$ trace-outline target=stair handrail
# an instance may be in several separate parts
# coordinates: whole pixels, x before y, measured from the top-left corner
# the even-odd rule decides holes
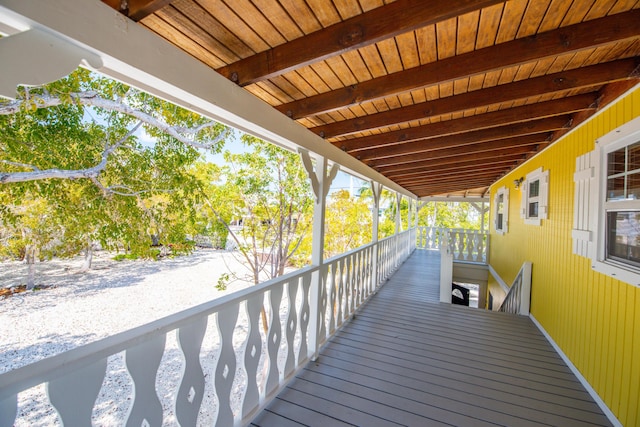
[[[525,261],[521,267],[503,302],[498,310],[498,311],[528,316],[530,311],[531,278],[532,264],[530,261]]]

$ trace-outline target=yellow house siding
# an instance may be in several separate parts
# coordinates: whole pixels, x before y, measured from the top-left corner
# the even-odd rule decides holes
[[[509,187],[509,230],[505,235],[497,235],[492,227],[490,257],[491,265],[505,282],[512,283],[523,262],[527,260],[533,262],[531,312],[601,397],[611,410],[625,426],[640,426],[640,288],[592,271],[590,259],[573,254],[571,232],[573,225],[574,186],[573,177],[576,157],[593,150],[596,139],[640,115],[640,87],[635,90],[493,185],[491,193],[492,202],[497,189],[503,186]],[[549,171],[549,198],[548,219],[542,221],[541,226],[526,225],[520,215],[520,204],[523,189],[515,190],[513,180],[526,175],[539,167]]]

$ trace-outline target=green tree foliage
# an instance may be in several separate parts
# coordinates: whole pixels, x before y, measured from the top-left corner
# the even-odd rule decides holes
[[[248,269],[251,280],[256,284],[263,280],[283,275],[286,267],[292,265],[299,266],[308,263],[309,254],[299,251],[304,239],[310,234],[313,209],[313,202],[308,178],[298,155],[287,151],[248,135],[243,135],[242,139],[249,151],[238,154],[225,152],[225,165],[221,167],[211,167],[201,175],[202,182],[202,197],[214,218],[226,227],[230,237]]]
[[[351,196],[348,190],[340,190],[330,194],[327,203],[325,222],[325,240],[324,255],[326,259],[370,243],[372,239],[372,222],[370,193],[362,193],[358,196]]]
[[[396,220],[397,202],[395,193],[383,188],[380,198],[380,203],[381,217],[379,220],[379,239],[381,239],[395,234],[396,228]]]
[[[482,218],[482,203],[456,202],[429,202],[418,212],[418,225],[445,228],[456,228],[480,230],[483,223]],[[486,228],[488,221],[488,210],[483,213],[485,217],[484,222]]]
[[[148,256],[153,254],[152,243],[181,244],[197,219],[192,195],[199,182],[192,173],[193,165],[202,159],[201,149],[219,152],[230,129],[208,119],[115,81],[79,69],[66,78],[38,88],[18,88],[18,99],[0,102],[0,199],[3,203],[0,213],[0,235],[6,244],[0,251],[0,256],[21,257],[29,262],[37,257],[26,256],[31,252],[44,253],[54,246],[56,255],[74,254],[82,248],[89,254],[95,243]],[[39,226],[42,237],[32,238],[33,217],[47,217],[47,224]]]

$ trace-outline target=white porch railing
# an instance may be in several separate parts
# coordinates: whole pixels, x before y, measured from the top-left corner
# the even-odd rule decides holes
[[[91,426],[92,414],[99,414],[105,407],[124,407],[128,415],[122,425],[159,425],[167,423],[168,405],[181,426],[194,426],[203,416],[210,420],[207,425],[223,426],[242,425],[250,421],[308,360],[314,351],[308,347],[310,333],[318,333],[316,342],[323,343],[336,332],[410,254],[414,247],[411,229],[328,260],[320,267],[308,267],[286,275],[147,324],[0,375],[0,427],[13,426],[16,421],[20,394],[45,383],[47,397],[42,394],[42,406],[53,405],[64,426]],[[170,393],[160,393],[156,385],[156,379],[162,369],[171,369],[177,381]],[[117,398],[97,407],[96,400],[105,384],[115,382],[118,389]],[[309,305],[313,273],[320,270],[322,282],[318,308]],[[310,318],[319,315],[318,331],[309,330]],[[167,350],[174,330],[179,349]],[[379,272],[373,271],[375,253]],[[113,374],[120,372],[116,382]]]
[[[453,257],[454,261],[462,261],[482,263],[486,264],[488,259],[487,255],[489,250],[489,234],[477,230],[459,229],[452,229],[421,226],[417,227],[416,238],[416,248],[421,249],[436,249],[440,250],[445,245],[447,232],[448,234],[449,250]]]
[[[498,311],[528,316],[530,309],[531,287],[531,281],[532,263],[528,261],[524,262]]]

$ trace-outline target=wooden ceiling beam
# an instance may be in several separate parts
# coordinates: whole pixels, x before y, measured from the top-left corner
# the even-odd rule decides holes
[[[446,160],[444,164],[431,164],[426,167],[424,166],[418,169],[412,169],[397,171],[383,172],[388,178],[401,185],[414,181],[415,178],[421,177],[425,179],[433,176],[448,175],[465,172],[466,168],[485,171],[486,170],[503,167],[505,172],[510,170],[523,161],[523,154],[514,154],[512,158],[496,159],[494,155],[490,154],[484,158],[480,158],[477,154],[472,156],[472,159],[465,161],[459,161],[457,156]],[[632,79],[609,84],[598,92],[597,101],[597,106],[599,110],[636,85],[639,80]],[[594,111],[590,108],[575,114],[572,128],[592,115]],[[550,141],[554,141],[566,133],[569,129],[556,131]],[[544,142],[541,147],[545,145]]]
[[[280,111],[294,119],[298,119],[351,106],[369,100],[377,99],[403,92],[485,73],[550,57],[597,47],[607,44],[631,38],[639,37],[637,26],[640,21],[640,9],[613,15],[514,40],[430,63],[373,79],[354,85],[287,103],[276,107]],[[318,47],[312,44],[306,49]]]
[[[454,191],[442,191],[438,192],[432,191],[425,189],[418,189],[413,192],[417,197],[421,199],[426,198],[436,197],[444,199],[451,197],[467,197],[464,195],[471,194],[476,194],[475,198],[476,197],[480,197],[486,195],[488,190],[488,186],[483,186],[485,187],[481,187],[469,190],[470,189],[462,189]]]
[[[387,111],[310,128],[311,131],[325,138],[330,138],[413,121],[487,106],[506,102],[510,102],[536,96],[587,87],[594,87],[617,81],[636,78],[640,57],[608,62],[505,84],[399,108]]]
[[[501,172],[477,174],[471,174],[466,176],[448,177],[443,177],[442,179],[438,179],[412,182],[398,183],[398,184],[410,189],[417,187],[428,186],[432,187],[439,186],[443,186],[447,188],[447,191],[452,191],[451,185],[456,184],[469,183],[476,186],[490,185],[498,178],[504,174]]]
[[[447,164],[430,167],[423,167],[418,169],[394,172],[395,173],[386,175],[388,178],[393,180],[413,177],[418,178],[422,176],[428,176],[431,174],[447,173],[451,170],[457,170],[493,168],[511,169],[519,163],[515,160],[506,160],[496,161],[490,159],[484,162],[459,162],[459,164]]]
[[[470,12],[499,3],[505,0],[432,0],[428,2],[421,0],[398,0],[394,2],[346,20],[241,60],[216,70],[221,74],[242,86],[262,81],[319,61],[390,38]]]
[[[441,173],[416,177],[404,177],[394,180],[394,182],[404,182],[406,183],[410,181],[415,182],[434,182],[451,179],[451,177],[463,179],[470,175],[463,173],[466,171],[473,171],[472,176],[475,177],[482,177],[482,176],[499,174],[508,169],[504,167],[492,167],[490,168],[485,168],[473,170],[472,168],[464,169],[454,173]]]
[[[534,145],[547,141],[551,134],[548,131],[543,133],[523,136],[507,139],[503,139],[491,141],[486,141],[481,143],[463,146],[424,152],[407,154],[397,156],[365,161],[365,163],[372,167],[390,166],[396,164],[403,164],[407,163],[468,154],[490,151],[510,149],[514,147]]]
[[[621,96],[640,82],[640,79],[636,78],[611,83],[605,86],[598,92],[597,105],[597,110],[583,110],[573,115],[573,119],[572,128],[574,128],[591,117],[596,111],[600,110]],[[555,131],[551,139],[552,142],[558,140],[572,129],[561,129]]]
[[[409,142],[424,139],[456,134],[529,121],[586,110],[595,110],[597,106],[598,91],[585,94],[527,105],[456,119],[443,121],[426,125],[373,135],[334,142],[336,146],[349,153],[354,154],[361,150],[368,150],[373,148]]]
[[[433,191],[437,190],[443,192],[449,192],[463,190],[470,188],[487,187],[491,185],[500,175],[498,174],[494,174],[475,178],[475,176],[461,177],[457,179],[448,178],[440,181],[424,182],[418,182],[414,184],[407,184],[405,188],[413,192],[413,189],[420,188],[426,188],[430,187]]]
[[[532,145],[539,144],[546,141],[552,135],[548,131],[542,133],[522,136],[506,139],[500,139],[455,147],[417,153],[404,154],[397,156],[371,160],[363,162],[372,167],[390,166],[400,164],[441,158],[488,151],[502,150],[525,145]]]
[[[436,174],[430,175],[421,175],[394,179],[394,182],[403,186],[414,184],[417,182],[423,182],[430,183],[437,179],[446,177],[449,178],[454,177],[458,178],[470,174],[477,178],[484,175],[493,175],[497,173],[501,173],[511,168],[507,167],[498,165],[499,166],[485,167],[481,169],[472,167],[453,169],[444,171],[440,171]]]
[[[484,179],[480,182],[477,180],[451,181],[447,183],[421,184],[408,186],[405,188],[420,197],[436,195],[461,191],[465,191],[470,189],[485,188],[489,187],[495,180],[495,179]]]
[[[497,162],[509,161],[520,162],[524,160],[526,155],[537,152],[537,146],[524,146],[512,148],[507,152],[503,151],[493,152],[493,151],[478,153],[472,153],[464,155],[412,162],[374,168],[383,175],[392,174],[397,174],[409,171],[416,171],[435,166],[456,164],[461,162],[476,161],[481,164],[489,160],[493,160]]]
[[[521,136],[554,131],[571,127],[571,116],[564,115],[508,125],[459,134],[414,141],[403,144],[396,144],[364,151],[356,152],[356,158],[365,162],[376,159],[391,158],[408,154],[419,153],[465,146],[472,146],[483,142],[510,139]]]
[[[173,0],[103,0],[102,1],[131,19],[137,22],[159,10],[163,7],[175,1]]]

